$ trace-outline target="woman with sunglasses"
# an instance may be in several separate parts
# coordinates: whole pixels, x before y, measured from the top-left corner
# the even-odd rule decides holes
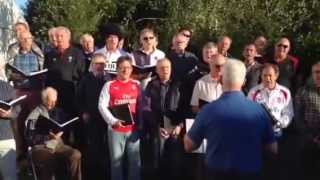
[[[134,67],[133,78],[137,79],[137,80],[141,81],[141,88],[144,89],[149,81],[151,80],[151,75],[154,68],[156,64],[157,60],[161,59],[165,57],[165,53],[157,48],[158,43],[158,39],[156,34],[153,29],[148,28],[144,28],[146,29],[141,30],[139,37],[140,42],[141,46],[140,48],[132,52],[133,61]]]

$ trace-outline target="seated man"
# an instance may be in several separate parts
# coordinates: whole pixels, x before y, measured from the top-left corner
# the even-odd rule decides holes
[[[47,87],[47,88],[43,90],[41,95],[42,100],[42,104],[35,108],[29,115],[27,119],[28,121],[27,126],[28,132],[27,132],[30,142],[33,146],[32,151],[32,157],[35,164],[38,169],[37,175],[40,180],[49,180],[52,176],[57,168],[62,165],[57,163],[60,159],[67,161],[68,169],[70,171],[72,180],[81,180],[81,153],[77,150],[69,146],[64,144],[62,138],[63,132],[61,131],[57,133],[49,132],[46,133],[40,132],[41,130],[36,128],[36,122],[45,119],[39,119],[40,116],[60,121],[65,117],[61,110],[55,107],[57,100],[57,91],[51,87]]]

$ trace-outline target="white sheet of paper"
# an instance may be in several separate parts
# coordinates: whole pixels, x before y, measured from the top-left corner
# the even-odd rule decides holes
[[[199,148],[191,152],[194,153],[206,153],[207,144],[207,140],[205,138]],[[186,119],[186,131],[188,132],[191,128],[195,120],[193,119]]]

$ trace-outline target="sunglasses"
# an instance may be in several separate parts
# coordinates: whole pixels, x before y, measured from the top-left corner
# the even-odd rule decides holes
[[[222,65],[214,65],[215,68],[220,69],[224,66]]]
[[[192,36],[189,34],[182,33],[182,35],[188,38],[190,38]]]
[[[145,41],[149,40],[153,40],[155,38],[152,36],[148,37],[144,37],[143,40]]]
[[[283,47],[285,49],[289,47],[288,45],[280,44],[277,45],[277,47],[281,48],[279,47]]]

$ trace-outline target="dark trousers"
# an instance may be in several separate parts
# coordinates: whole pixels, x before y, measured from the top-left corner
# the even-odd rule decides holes
[[[184,161],[183,165],[184,167],[183,171],[184,177],[185,180],[207,180],[206,173],[206,167],[204,162],[205,156],[205,154],[201,153],[185,153],[184,156]]]
[[[183,148],[182,139],[180,138],[175,138],[171,137],[165,140],[158,137],[154,137],[142,138],[141,143],[141,150],[142,172],[142,180],[149,180],[151,179],[156,180],[162,180],[164,179],[169,180],[173,180],[182,179],[183,175],[183,156],[184,152]]]
[[[20,104],[21,110],[18,116],[17,121],[14,127],[15,137],[17,149],[17,154],[18,160],[22,160],[26,155],[28,145],[26,141],[27,137],[25,137],[25,123],[26,119],[31,111],[38,105],[40,104],[41,100],[40,90],[17,89],[16,89],[16,92],[17,96],[27,95],[27,98]]]
[[[276,180],[300,180],[299,176],[301,172],[301,168],[298,167],[299,161],[299,138],[296,133],[290,132],[285,132],[278,140],[278,153],[276,156],[266,151],[263,152],[263,160],[262,179],[265,180],[271,180],[269,179]]]
[[[52,179],[53,175],[58,176],[61,174],[61,177],[57,177],[55,178],[61,180],[59,179],[81,180],[81,153],[77,150],[67,145],[61,144],[54,150],[50,149],[43,145],[35,145],[32,149],[32,158],[37,170],[37,175],[39,180],[48,180]],[[65,167],[69,174],[61,173],[61,171],[57,172],[58,169],[61,170],[61,167]]]
[[[208,180],[260,180],[260,175],[258,174],[252,173],[248,173],[230,172],[224,172],[220,171],[210,170],[208,174]]]
[[[84,143],[81,150],[83,161],[82,167],[83,171],[83,180],[89,180],[93,179],[96,180],[103,180],[110,179],[110,165],[108,144],[107,133],[107,124],[104,122],[95,122],[99,119],[95,119],[91,118],[89,122],[83,125]]]
[[[301,179],[306,180],[319,180],[320,178],[320,146],[316,144],[310,139],[306,140],[305,140],[303,148],[301,149],[300,156],[300,163]]]

